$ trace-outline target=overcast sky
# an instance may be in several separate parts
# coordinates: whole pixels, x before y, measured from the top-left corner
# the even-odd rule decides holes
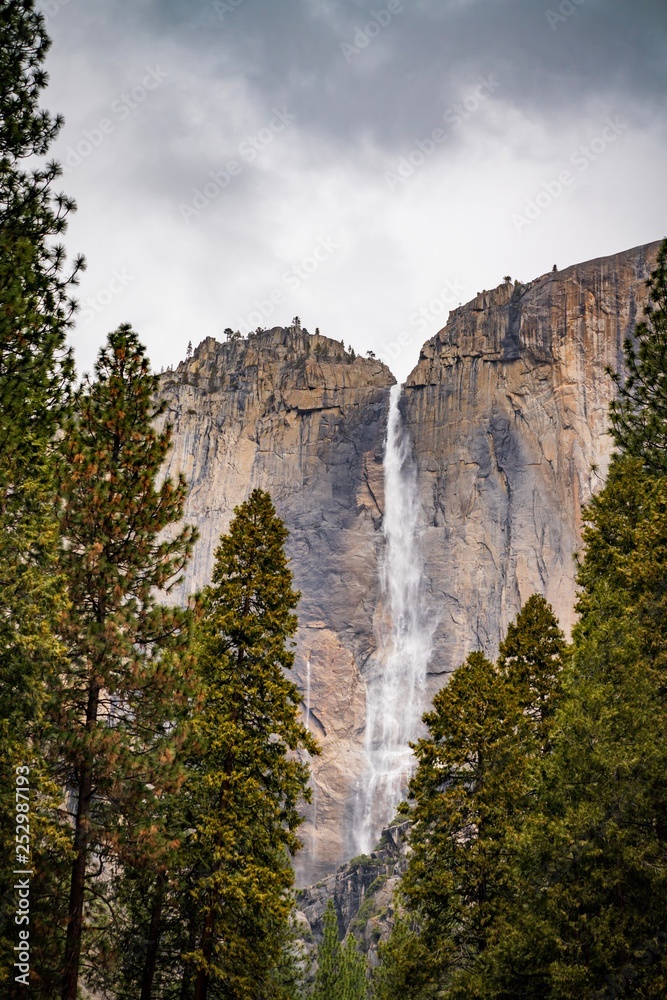
[[[444,325],[448,310],[509,275],[527,281],[548,270],[659,239],[667,234],[667,4],[662,0],[270,0],[38,0],[53,39],[45,104],[67,120],[53,153],[67,166],[62,185],[80,206],[67,234],[67,249],[87,255],[75,342],[80,370],[89,369],[107,332],[123,321],[131,322],[147,345],[155,368],[176,363],[205,336],[287,324],[298,313],[304,326],[382,356],[402,381],[417,361],[420,345]]]

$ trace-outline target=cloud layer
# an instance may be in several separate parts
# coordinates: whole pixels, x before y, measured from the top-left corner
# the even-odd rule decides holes
[[[67,238],[69,249],[86,253],[90,265],[81,287],[81,313],[74,339],[81,369],[89,368],[108,329],[127,319],[140,331],[156,367],[179,361],[187,344],[225,329],[286,324],[297,313],[306,326],[385,356],[400,379],[414,366],[421,343],[444,325],[448,308],[511,275],[527,280],[546,270],[657,239],[667,232],[664,176],[667,154],[667,9],[661,0],[620,4],[612,0],[378,0],[377,5],[350,0],[181,0],[41,0],[53,42],[47,104],[68,120],[54,152],[67,166],[63,186],[80,204]]]

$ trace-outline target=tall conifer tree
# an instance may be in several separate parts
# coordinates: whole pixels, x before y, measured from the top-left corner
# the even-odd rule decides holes
[[[75,203],[53,189],[61,171],[57,164],[39,164],[63,123],[40,108],[39,101],[48,78],[42,66],[49,46],[44,20],[31,0],[0,0],[0,858],[0,990],[11,971],[16,930],[12,910],[12,860],[15,852],[13,813],[16,766],[30,767],[33,913],[37,922],[38,896],[52,892],[53,865],[41,849],[46,840],[53,845],[53,829],[44,812],[56,791],[49,785],[39,744],[39,723],[50,678],[59,668],[63,650],[55,635],[56,618],[64,606],[62,583],[56,571],[57,527],[49,446],[67,396],[73,366],[64,342],[75,305],[69,296],[84,261],[77,260],[67,269],[64,250],[58,243]],[[45,957],[34,938],[34,968]],[[39,988],[34,972],[30,988]]]
[[[317,960],[317,970],[312,995],[313,1000],[337,1000],[338,987],[341,968],[341,948],[338,931],[338,923],[333,901],[329,898],[323,916],[323,939],[318,949]]]
[[[550,606],[541,595],[533,595],[525,604],[501,644],[498,664],[494,665],[480,653],[472,653],[435,698],[432,711],[424,717],[430,732],[415,748],[419,766],[410,786],[413,825],[411,839],[413,850],[401,889],[408,911],[408,919],[399,921],[391,940],[381,951],[384,968],[375,976],[377,998],[397,1000],[406,984],[414,983],[415,997],[464,998],[494,996],[484,992],[488,952],[510,906],[521,903],[523,889],[519,869],[520,839],[526,821],[536,808],[534,790],[545,754],[550,750],[552,723],[566,648],[565,640]]]
[[[94,379],[85,381],[60,441],[63,550],[61,560],[71,606],[61,624],[68,655],[68,669],[59,676],[50,710],[53,742],[51,751],[62,785],[67,788],[73,825],[72,856],[61,1000],[76,1000],[83,940],[87,932],[84,911],[87,899],[104,894],[106,858],[116,864],[158,852],[167,833],[158,821],[157,798],[180,784],[182,771],[174,755],[180,733],[174,724],[190,696],[188,658],[191,618],[189,610],[158,603],[157,593],[174,587],[192,549],[196,531],[189,527],[163,532],[182,518],[186,487],[184,478],[158,480],[171,440],[171,428],[156,429],[155,422],[164,409],[154,401],[159,379],[151,374],[142,344],[127,325],[110,334],[95,366]]]
[[[193,802],[194,833],[192,851],[197,911],[194,927],[196,947],[190,952],[183,997],[232,997],[236,1000],[264,1000],[290,996],[290,921],[293,910],[291,855],[301,846],[296,832],[302,821],[298,805],[309,797],[309,770],[299,754],[318,752],[317,744],[299,719],[300,693],[287,675],[295,660],[291,640],[298,624],[294,610],[298,601],[284,548],[288,534],[267,493],[257,489],[239,508],[217,551],[212,585],[205,590],[197,658],[205,703],[194,721],[194,735],[201,749],[192,762],[189,787]]]
[[[557,706],[562,672],[566,656],[567,645],[562,631],[550,605],[541,594],[533,594],[521,609],[515,621],[510,624],[505,638],[500,645],[498,663],[500,669],[509,684],[515,689],[520,705],[533,724],[535,737],[544,746],[547,740],[551,721]]]
[[[341,962],[340,983],[338,993],[339,1000],[366,1000],[368,992],[368,986],[366,972],[366,962],[364,956],[359,952],[354,935],[350,932],[341,951]]]
[[[411,842],[413,850],[401,890],[420,925],[420,934],[431,955],[432,977],[448,998],[469,995],[457,985],[486,945],[489,923],[511,885],[511,868],[505,833],[514,811],[520,809],[525,793],[526,774],[525,733],[527,722],[514,691],[504,680],[500,672],[482,653],[474,652],[454,673],[449,683],[435,697],[432,710],[424,718],[430,733],[415,746],[419,767],[410,784],[410,796],[413,800]]]

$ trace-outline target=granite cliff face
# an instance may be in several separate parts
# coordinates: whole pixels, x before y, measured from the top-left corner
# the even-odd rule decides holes
[[[200,537],[184,586],[188,593],[208,583],[220,534],[226,530],[235,508],[256,486],[269,490],[290,532],[288,547],[297,588],[301,591],[295,679],[308,699],[308,723],[322,746],[322,756],[313,761],[314,798],[302,836],[305,846],[297,861],[298,878],[308,880],[330,871],[351,854],[349,833],[355,783],[363,770],[364,688],[361,672],[374,643],[372,621],[377,601],[377,567],[382,511],[382,454],[389,386],[396,381],[388,369],[378,361],[346,355],[340,342],[294,329],[276,328],[254,337],[219,344],[210,337],[199,345],[191,358],[163,376],[162,391],[168,403],[166,417],[174,426],[174,442],[166,472],[184,471],[190,486],[185,518],[199,526]]]
[[[623,340],[633,329],[646,301],[646,282],[657,252],[658,243],[544,275],[527,285],[506,283],[452,312],[446,327],[424,346],[399,403],[412,441],[417,470],[425,597],[435,628],[426,701],[471,649],[481,648],[493,655],[507,624],[533,590],[546,594],[567,629],[573,622],[575,552],[580,545],[581,507],[603,480],[612,444],[605,431],[613,385],[604,368],[621,368]],[[234,507],[256,486],[269,490],[291,533],[288,545],[296,585],[301,592],[295,675],[308,703],[303,708],[324,752],[313,764],[314,801],[307,811],[297,872],[301,884],[331,872],[354,852],[352,824],[364,769],[365,676],[377,668],[376,622],[382,614],[378,583],[384,502],[383,457],[392,373],[378,361],[345,355],[341,343],[293,328],[277,329],[222,345],[209,338],[161,384],[175,433],[168,471],[184,471],[191,486],[185,517],[198,524],[201,535],[186,583],[187,591],[207,583],[219,534],[227,528]]]
[[[605,369],[623,370],[623,344],[642,315],[647,298],[646,280],[654,266],[658,243],[545,274],[527,285],[506,283],[452,312],[445,328],[425,344],[405,387],[405,417],[413,437],[424,520],[422,544],[437,626],[431,668],[435,675],[453,670],[474,647],[494,655],[507,626],[528,596],[537,590],[549,599],[564,628],[569,631],[574,621],[574,555],[581,543],[581,509],[605,478],[613,443],[606,431],[614,386]]]

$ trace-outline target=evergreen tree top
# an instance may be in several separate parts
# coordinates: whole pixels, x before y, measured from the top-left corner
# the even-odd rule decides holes
[[[659,248],[656,267],[648,280],[649,298],[644,320],[637,325],[633,339],[628,338],[624,345],[627,374],[624,381],[621,374],[607,369],[618,388],[618,397],[610,406],[611,432],[619,451],[641,458],[646,469],[661,474],[667,473],[667,238]]]
[[[43,67],[43,63],[51,44],[45,29],[45,19],[42,13],[36,11],[33,0],[0,0],[0,22],[2,26],[0,33],[0,157],[21,158],[31,155],[44,155],[65,121],[61,115],[54,117],[38,106],[40,92],[48,84],[48,76]]]

